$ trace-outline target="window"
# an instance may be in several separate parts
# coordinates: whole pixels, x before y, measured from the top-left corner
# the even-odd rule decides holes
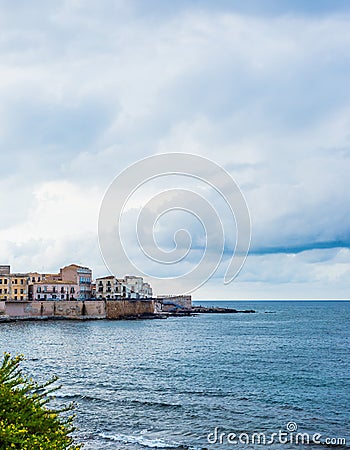
[[[21,300],[23,300],[23,296],[21,296]]]
[[[45,293],[44,295],[44,300],[48,299],[47,298],[47,295]]]
[[[21,283],[23,286],[24,282],[24,279],[21,279]]]
[[[61,299],[63,300],[64,299],[64,295],[61,295]]]
[[[32,277],[32,282],[35,282],[35,277]]]
[[[20,289],[20,293],[23,294],[24,294],[24,290],[22,289]]]
[[[58,291],[55,290],[57,289],[54,285],[53,290],[54,293]]]
[[[52,296],[52,299],[56,299],[57,297],[56,293],[55,295],[54,293]]]
[[[7,284],[8,280],[6,279],[4,279],[4,284]]]
[[[0,283],[1,285],[3,281],[1,277],[0,279]]]
[[[40,294],[38,294],[37,297],[38,300],[40,300]]]
[[[41,292],[41,287],[39,286],[38,285],[37,290],[38,293]]]
[[[71,293],[75,293],[75,291],[74,287],[71,287],[70,292]]]
[[[17,300],[17,295],[15,295],[14,298],[14,300]]]
[[[44,292],[47,292],[47,286],[44,286]]]
[[[41,281],[39,276],[38,278],[38,282],[40,282]]]
[[[15,294],[19,293],[17,291],[19,290],[15,289],[14,290],[14,294]]]
[[[16,284],[18,284],[18,279],[15,279],[14,282]]]
[[[2,289],[0,289],[0,294],[2,294]]]
[[[8,290],[5,288],[4,290],[4,294],[7,294]]]

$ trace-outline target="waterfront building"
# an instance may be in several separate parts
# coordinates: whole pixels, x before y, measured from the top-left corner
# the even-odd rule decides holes
[[[0,275],[9,275],[10,273],[10,265],[0,265]]]
[[[124,278],[117,278],[112,275],[96,278],[96,299],[116,300],[121,299],[129,299],[152,298],[152,289],[149,283],[145,283],[142,277],[131,276],[127,276]]]
[[[9,295],[10,283],[10,266],[0,266],[0,301],[4,301],[8,299]]]
[[[150,284],[146,282],[144,282],[142,288],[142,297],[145,298],[153,298],[153,292],[152,288]]]
[[[8,296],[7,300],[18,301],[16,300],[24,301],[28,301],[28,274],[18,273],[11,273],[9,276],[9,289]]]
[[[41,281],[36,281],[29,285],[29,296],[30,300],[34,301],[51,300],[57,301],[62,300],[78,300],[79,292],[79,286],[75,283],[70,281],[54,280],[43,280]]]
[[[90,268],[74,264],[72,264],[60,269],[60,280],[64,281],[75,282],[78,286],[78,300],[86,300],[92,298],[92,271]]]
[[[136,294],[136,298],[152,298],[153,293],[151,287],[149,283],[144,282],[143,277],[137,276],[132,276],[129,275],[125,276],[125,283],[127,287],[127,290],[132,294]]]
[[[96,279],[96,298],[99,299],[104,299],[113,300],[117,298],[116,287],[116,278],[112,275],[108,275],[110,276],[100,277]]]
[[[28,300],[28,274],[24,273],[11,273],[11,265],[0,265],[0,301],[24,301]]]
[[[35,282],[40,282],[44,278],[44,274],[41,274],[37,272],[29,272],[28,275],[28,284],[30,285]]]
[[[87,267],[71,264],[60,269],[60,273],[41,273],[37,272],[21,273],[11,273],[11,267],[8,265],[0,265],[0,301],[57,300],[69,299],[76,300],[84,300],[92,298],[92,270]]]
[[[11,269],[10,265],[0,265],[0,301],[24,301],[28,299],[28,274],[20,273],[11,273]]]

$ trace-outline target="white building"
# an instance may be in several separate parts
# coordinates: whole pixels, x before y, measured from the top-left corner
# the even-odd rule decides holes
[[[134,276],[127,276],[123,279],[117,278],[111,274],[110,276],[100,277],[96,279],[96,299],[116,300],[121,299],[133,299],[152,298],[153,293],[150,284],[144,282],[142,277]]]

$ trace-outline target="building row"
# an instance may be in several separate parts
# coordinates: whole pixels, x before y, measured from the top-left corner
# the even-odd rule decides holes
[[[59,273],[40,273],[36,272],[20,273],[12,273],[10,265],[0,265],[0,300],[7,301],[58,300],[84,300],[92,298],[92,270],[87,267],[72,264],[60,269]]]
[[[111,276],[96,278],[96,282],[94,287],[95,291],[95,299],[102,299],[110,300],[127,299],[152,298],[153,294],[152,289],[149,283],[143,281],[143,277],[137,276],[126,276],[122,279]]]
[[[12,273],[10,265],[0,265],[0,301],[68,300],[86,300],[90,299],[107,300],[151,298],[153,294],[151,286],[144,281],[142,277],[128,275],[124,278],[117,278],[114,276],[109,276],[97,278],[94,284],[92,277],[92,271],[90,268],[74,264],[71,264],[60,269],[59,273],[40,273],[36,272],[20,273]]]

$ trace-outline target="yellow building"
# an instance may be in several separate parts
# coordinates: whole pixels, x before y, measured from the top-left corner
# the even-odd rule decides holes
[[[3,301],[8,300],[9,296],[10,284],[10,275],[5,273],[0,273],[0,301]]]
[[[7,297],[7,300],[14,301],[24,301],[28,300],[28,281],[29,279],[28,274],[21,274],[17,273],[9,275],[9,285]]]

